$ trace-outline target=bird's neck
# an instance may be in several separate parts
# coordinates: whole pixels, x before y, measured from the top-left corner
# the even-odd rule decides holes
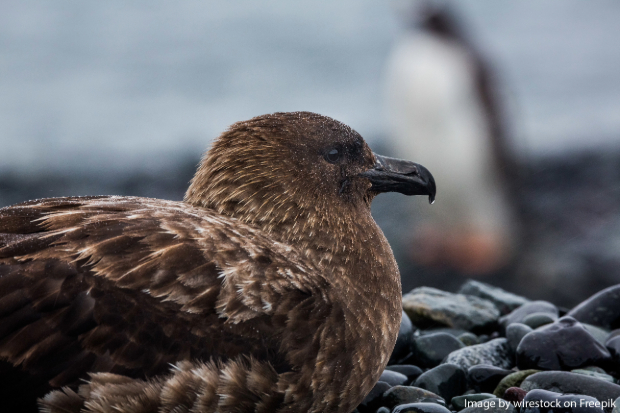
[[[200,207],[211,209],[264,231],[272,238],[294,248],[319,270],[329,284],[326,293],[331,303],[340,309],[333,308],[329,316],[334,320],[321,320],[331,330],[325,333],[325,337],[348,337],[340,342],[343,348],[331,355],[331,346],[321,346],[320,354],[315,357],[308,357],[309,365],[300,366],[300,376],[312,371],[312,377],[326,383],[320,396],[315,395],[316,400],[338,400],[349,411],[360,402],[355,395],[364,395],[372,388],[386,364],[394,345],[400,324],[401,306],[400,275],[390,247],[382,232],[373,219],[368,204],[335,204],[323,205],[315,199],[311,206],[305,207],[301,201],[277,202],[266,203],[252,200],[261,198],[227,198],[226,203],[213,198],[194,198],[187,196],[186,201]],[[302,392],[311,390],[303,388],[304,382],[300,381],[297,385]],[[315,364],[317,358],[326,360],[319,365]],[[344,353],[347,360],[339,360]],[[350,389],[356,389],[353,395]]]

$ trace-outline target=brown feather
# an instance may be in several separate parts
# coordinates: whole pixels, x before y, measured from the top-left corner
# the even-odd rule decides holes
[[[234,125],[218,139],[201,164],[183,202],[130,197],[47,198],[0,209],[0,357],[13,375],[20,369],[39,381],[38,394],[42,411],[51,412],[245,412],[350,412],[377,380],[394,345],[400,319],[400,287],[398,271],[389,246],[370,215],[370,182],[357,176],[375,164],[374,155],[355,131],[332,119],[304,112],[268,115]],[[321,152],[326,145],[350,145],[358,156],[340,166],[326,163]]]

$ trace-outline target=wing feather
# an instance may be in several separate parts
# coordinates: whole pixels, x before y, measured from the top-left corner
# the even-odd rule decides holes
[[[290,311],[297,317],[316,310],[316,300],[327,300],[322,293],[328,280],[304,275],[314,269],[289,247],[275,242],[258,230],[186,204],[142,198],[110,197],[40,199],[0,210],[0,358],[22,368],[55,387],[75,384],[89,372],[111,372],[144,379],[168,370],[169,364],[185,360],[225,360],[243,354],[260,361],[269,361],[279,372],[292,368],[281,347]],[[306,340],[308,335],[297,333],[292,339]]]

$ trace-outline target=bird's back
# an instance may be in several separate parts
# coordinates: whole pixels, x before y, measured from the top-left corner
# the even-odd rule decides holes
[[[230,219],[180,203],[140,198],[97,197],[48,199],[0,209],[0,351],[2,378],[10,383],[2,387],[4,404],[9,398],[16,402],[42,396],[52,388],[78,384],[94,372],[114,373],[129,378],[145,380],[170,372],[170,364],[200,362],[226,363],[235,358],[238,371],[267,369],[263,379],[290,371],[290,363],[280,349],[288,320],[281,315],[300,305],[316,312],[315,287],[302,276],[312,269],[289,247],[275,243],[259,231]]]

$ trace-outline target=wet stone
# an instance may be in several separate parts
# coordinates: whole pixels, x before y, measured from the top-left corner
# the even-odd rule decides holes
[[[558,413],[603,413],[603,409],[600,406],[600,402],[596,399],[590,396],[575,394],[562,394],[550,391],[537,389],[528,392],[523,401],[525,406],[521,409],[521,413],[545,413],[549,412]],[[597,403],[599,407],[596,407]]]
[[[376,413],[391,413],[391,410],[389,408],[385,407],[379,407],[381,408],[377,409]]]
[[[392,411],[392,413],[450,413],[452,412],[445,407],[434,403],[412,403],[396,406]]]
[[[523,323],[523,321],[528,315],[536,313],[545,313],[557,319],[559,314],[558,308],[553,304],[546,301],[533,301],[524,304],[507,315],[500,318],[499,322],[504,328],[513,323]]]
[[[409,381],[406,375],[395,371],[384,370],[379,379],[379,381],[385,382],[392,386],[404,385]]]
[[[382,405],[387,407],[392,408],[398,405],[413,403],[436,403],[445,406],[445,401],[443,398],[436,394],[427,390],[411,386],[395,386],[385,392],[382,396]]]
[[[466,371],[458,365],[450,364],[442,364],[425,372],[415,381],[414,386],[428,390],[440,396],[446,400],[450,400],[455,396],[463,394],[465,392],[467,385]]]
[[[620,336],[615,336],[608,340],[607,339],[606,346],[607,350],[609,351],[613,359],[617,364],[620,363]]]
[[[582,323],[582,324],[598,342],[604,345],[609,337],[609,332],[606,330],[602,328],[592,325],[586,323]]]
[[[387,366],[386,369],[392,371],[403,374],[407,376],[408,384],[412,382],[423,373],[422,369],[414,365],[393,365],[391,366]]]
[[[392,387],[387,383],[380,381],[378,381],[361,403],[357,406],[357,410],[361,413],[374,413],[376,409],[380,407],[382,403],[382,395],[388,390]]]
[[[528,315],[524,317],[522,323],[528,326],[533,329],[537,328],[544,325],[550,324],[557,320],[557,316],[547,313],[541,312],[537,312]]]
[[[411,352],[411,347],[414,337],[414,327],[411,321],[405,312],[403,311],[398,337],[394,349],[388,362],[388,364],[396,364],[408,357]]]
[[[476,394],[471,394],[459,396],[452,397],[451,403],[452,407],[456,410],[461,410],[469,406],[473,402],[477,402],[483,400],[495,398],[494,394],[484,393],[474,393]]]
[[[511,370],[504,369],[489,365],[476,365],[469,368],[467,372],[468,383],[470,387],[479,392],[492,392],[503,378],[512,373]]]
[[[573,369],[590,365],[602,365],[611,363],[611,356],[608,350],[588,332],[583,325],[571,317],[565,316],[554,323],[532,332],[524,336],[517,348],[516,357],[518,369],[533,369],[552,370]]]
[[[480,364],[492,365],[500,368],[509,369],[513,367],[513,355],[505,338],[497,338],[482,344],[466,347],[455,351],[449,354],[443,362],[456,364],[466,369],[472,366]]]
[[[434,288],[426,287],[420,287],[403,296],[403,308],[414,324],[420,327],[426,327],[440,325],[467,330],[472,330],[488,328],[495,324],[499,316],[499,312],[491,301],[469,295],[448,293]]]
[[[488,284],[473,280],[469,280],[463,284],[458,292],[462,294],[475,296],[492,301],[501,314],[506,314],[508,313],[529,301],[525,298],[506,291],[500,288],[492,286]]]
[[[524,336],[533,330],[530,326],[520,323],[512,323],[506,327],[506,337],[511,351],[515,352],[520,342]]]
[[[459,412],[461,413],[516,413],[517,409],[510,403],[502,399],[498,398],[494,398],[490,399],[487,399],[477,402],[477,405],[465,408]]]
[[[582,370],[585,370],[600,373],[604,374],[606,373],[605,370],[597,366],[586,366],[588,367],[583,367]]]
[[[573,373],[580,374],[584,374],[584,375],[596,378],[609,382],[613,383],[617,383],[613,376],[610,375],[603,372],[599,372],[585,369],[575,369],[570,371]]]
[[[508,401],[513,402],[518,402],[522,401],[527,393],[526,391],[518,387],[509,387],[505,392],[503,398]]]
[[[523,381],[529,376],[539,372],[539,370],[523,370],[512,373],[502,379],[496,388],[492,393],[498,397],[502,397],[505,393],[508,388],[513,387],[520,387]]]
[[[620,284],[603,290],[592,296],[575,307],[567,315],[572,317],[581,322],[601,327],[610,330],[620,328]]]
[[[438,333],[446,333],[451,335],[457,337],[463,334],[468,333],[468,331],[460,328],[442,327],[436,327],[420,330],[419,331],[419,335],[421,336],[433,334]]]
[[[413,349],[414,359],[417,365],[427,368],[439,365],[444,359],[447,356],[454,351],[466,347],[463,343],[455,337],[447,333],[440,332],[440,333],[425,335],[415,338],[413,345]]]
[[[479,337],[470,332],[466,332],[462,334],[461,334],[457,337],[464,345],[469,346],[475,345],[480,343]]]
[[[580,374],[562,371],[549,371],[547,372],[539,372],[529,376],[522,382],[520,387],[524,390],[529,391],[535,389],[540,389],[552,391],[560,393],[570,393],[587,395],[603,401],[620,397],[620,386],[616,384],[611,383],[595,378]]]

